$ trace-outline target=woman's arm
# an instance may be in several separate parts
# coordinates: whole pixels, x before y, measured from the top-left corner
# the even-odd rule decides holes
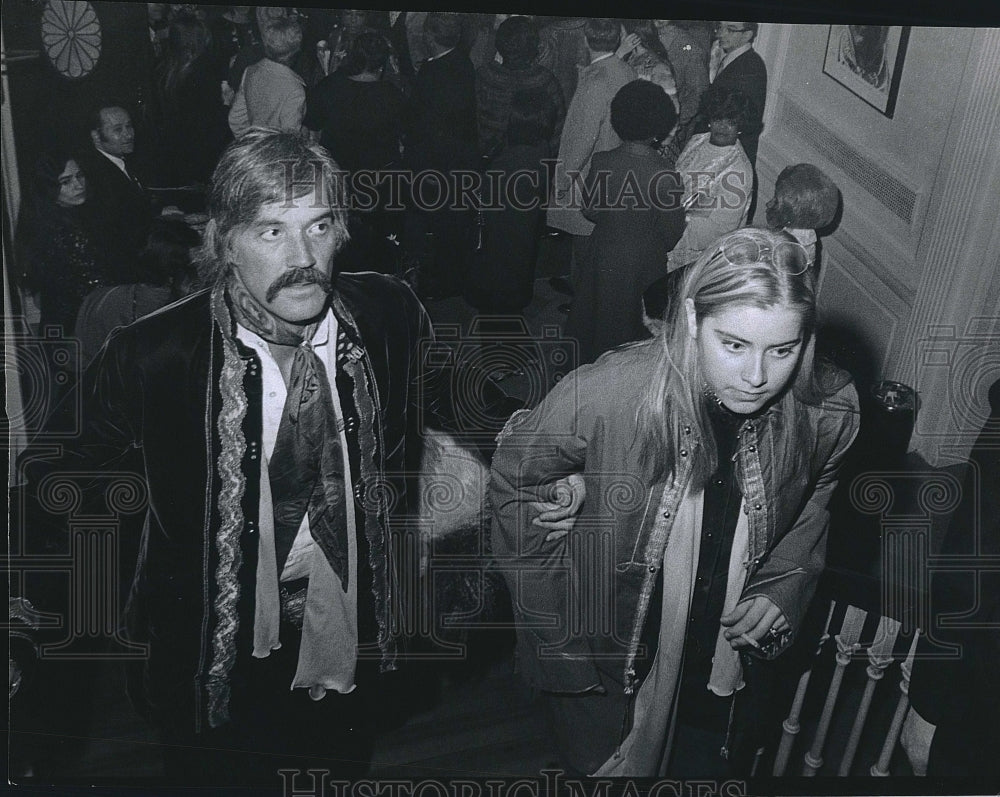
[[[842,462],[857,435],[859,427],[858,399],[853,387],[849,387],[850,408],[842,411],[841,422],[825,463],[822,468],[807,502],[791,527],[773,546],[759,568],[751,576],[742,601],[761,595],[767,597],[783,614],[793,633],[787,640],[789,643],[799,628],[813,596],[818,578],[825,565],[826,540],[829,523],[828,504],[837,486],[839,470]],[[778,489],[781,485],[773,485],[771,490]]]

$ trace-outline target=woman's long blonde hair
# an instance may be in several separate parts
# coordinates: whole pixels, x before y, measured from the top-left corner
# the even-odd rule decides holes
[[[815,334],[816,318],[815,275],[804,249],[787,233],[747,227],[721,237],[687,268],[679,289],[668,305],[657,358],[648,391],[638,410],[638,426],[641,461],[645,469],[660,479],[674,474],[675,458],[685,436],[683,426],[693,423],[703,445],[692,452],[692,487],[701,488],[717,469],[717,451],[705,399],[706,385],[699,361],[696,343],[689,331],[685,306],[688,298],[693,301],[697,322],[735,306],[787,307],[801,314],[803,339],[799,361],[788,386],[775,400],[789,427],[779,469],[786,472],[799,466],[810,431],[804,404],[817,404],[841,388],[847,380],[841,373],[826,367],[817,368],[815,357]]]

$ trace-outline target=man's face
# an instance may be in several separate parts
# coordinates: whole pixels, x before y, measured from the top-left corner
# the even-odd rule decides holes
[[[705,317],[699,321],[696,317],[692,300],[688,298],[686,307],[689,333],[696,341],[699,362],[706,382],[725,407],[736,413],[751,414],[759,410],[785,390],[793,376],[801,351],[803,331],[801,314],[782,304],[764,308],[747,305],[736,305]]]
[[[127,111],[119,107],[111,107],[100,110],[101,126],[97,130],[91,131],[92,140],[97,148],[111,155],[118,157],[123,157],[132,153],[134,149],[134,131],[130,117]]]
[[[249,292],[263,308],[279,319],[295,324],[306,324],[314,320],[325,310],[332,280],[333,258],[339,247],[343,232],[335,227],[329,207],[314,205],[313,193],[287,202],[276,202],[263,205],[252,223],[232,235],[228,248],[228,260]]]
[[[743,45],[751,42],[753,35],[751,31],[747,29],[746,24],[741,22],[728,22],[724,21],[716,24],[715,29],[716,37],[724,53],[728,53]]]

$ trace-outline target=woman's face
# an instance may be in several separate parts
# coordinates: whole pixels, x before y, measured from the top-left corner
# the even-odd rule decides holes
[[[803,344],[802,318],[798,311],[781,304],[765,308],[748,305],[734,305],[699,320],[696,316],[693,300],[688,298],[686,307],[689,333],[695,341],[701,370],[709,387],[724,405],[733,412],[741,414],[754,414],[784,391],[793,376]]]
[[[69,160],[58,178],[58,193],[56,199],[57,204],[62,207],[75,207],[83,204],[87,198],[87,188],[86,179],[75,160]]]
[[[735,144],[738,139],[739,132],[737,122],[732,119],[720,118],[711,120],[709,124],[710,138],[710,142],[717,146],[731,146]]]

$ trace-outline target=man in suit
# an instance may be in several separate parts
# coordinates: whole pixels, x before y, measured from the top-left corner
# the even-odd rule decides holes
[[[635,70],[614,54],[620,44],[620,25],[616,19],[588,19],[585,28],[590,63],[580,70],[577,85],[568,109],[560,142],[552,202],[547,215],[547,225],[572,235],[571,275],[570,281],[574,289],[582,250],[594,226],[580,211],[580,187],[585,183],[593,154],[613,149],[622,142],[611,126],[610,117],[611,102],[619,89],[637,77]]]
[[[459,46],[462,33],[461,14],[430,11],[424,22],[424,40],[429,56],[418,69],[413,85],[406,132],[405,153],[407,167],[415,176],[406,226],[407,244],[421,246],[428,232],[433,234],[434,245],[422,274],[422,292],[440,296],[457,295],[461,290],[466,259],[471,252],[472,208],[453,207],[448,195],[440,202],[439,191],[448,191],[449,174],[457,170],[475,169],[477,162],[475,70],[471,61]]]
[[[109,271],[125,281],[129,281],[129,273],[138,253],[144,245],[152,219],[152,204],[136,175],[136,169],[131,160],[135,144],[135,134],[131,118],[127,110],[119,105],[107,103],[95,109],[90,118],[90,136],[93,147],[80,158],[87,178],[90,197],[102,222],[101,239],[99,243],[107,254]]]
[[[762,129],[767,86],[767,71],[763,59],[751,48],[758,29],[757,23],[723,21],[716,24],[716,39],[710,61],[709,76],[712,84],[737,89],[750,99],[754,109],[753,120],[748,129],[741,131],[739,139],[751,163],[755,165],[759,136]],[[704,130],[707,130],[707,120],[703,120]]]

